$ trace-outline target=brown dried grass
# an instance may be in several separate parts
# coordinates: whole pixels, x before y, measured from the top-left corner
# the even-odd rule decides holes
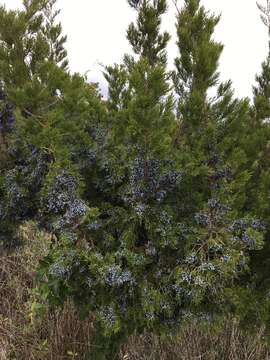
[[[31,316],[31,294],[30,290],[33,286],[35,271],[39,259],[45,255],[49,247],[50,241],[47,235],[38,231],[33,223],[29,223],[19,230],[25,241],[24,246],[11,254],[3,253],[0,257],[0,360],[44,360],[81,359],[83,354],[88,352],[91,341],[91,322],[87,319],[82,321],[71,304],[67,303],[62,310],[54,311],[48,311],[42,320],[32,321]]]
[[[123,354],[125,354],[125,360],[265,360],[270,359],[270,353],[268,348],[262,343],[263,330],[253,337],[244,335],[232,321],[228,321],[224,326],[222,330],[214,334],[212,331],[207,331],[191,326],[187,328],[180,334],[177,337],[161,341],[159,338],[147,335],[132,338],[124,349]]]

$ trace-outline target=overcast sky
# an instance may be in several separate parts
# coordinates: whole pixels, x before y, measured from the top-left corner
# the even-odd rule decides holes
[[[128,25],[135,17],[135,13],[127,4],[127,0],[58,0],[57,5],[61,10],[60,19],[62,23],[64,32],[68,37],[67,47],[69,52],[70,70],[82,73],[88,72],[89,80],[99,82],[102,89],[107,88],[101,72],[102,68],[99,63],[106,65],[121,62],[124,53],[131,51],[125,36]],[[255,76],[260,70],[262,61],[266,58],[268,50],[267,28],[260,21],[259,12],[256,5],[256,0],[202,0],[202,4],[211,11],[223,14],[215,34],[215,38],[223,43],[225,47],[220,62],[220,71],[222,80],[232,79],[237,97],[251,96]],[[163,27],[173,35],[168,48],[169,58],[169,66],[173,67],[173,59],[177,54],[175,32],[175,9],[172,4],[172,0],[168,0],[170,7],[169,12],[164,16]],[[0,4],[4,4],[9,8],[15,8],[21,6],[22,0],[0,0]],[[184,0],[178,0],[180,7]],[[261,0],[262,5],[267,0]]]

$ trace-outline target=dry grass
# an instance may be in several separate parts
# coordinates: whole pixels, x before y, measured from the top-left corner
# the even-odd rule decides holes
[[[34,224],[31,223],[21,229],[21,233],[26,241],[24,247],[19,249],[13,254],[0,254],[0,360],[54,360],[77,359],[87,360],[85,354],[91,353],[91,337],[92,331],[90,319],[80,320],[71,304],[67,304],[62,310],[47,313],[41,321],[31,321],[30,311],[31,289],[33,285],[34,272],[39,259],[47,252],[49,245],[49,238],[35,228]],[[129,341],[122,349],[122,359],[127,360],[237,360],[265,360],[270,359],[269,349],[262,342],[263,331],[253,337],[242,334],[236,325],[228,321],[220,332],[214,334],[207,330],[192,326],[186,329],[174,339],[161,340],[157,337],[148,335],[134,336]]]
[[[155,337],[145,335],[131,339],[125,350],[126,360],[216,360],[265,360],[270,359],[270,355],[269,350],[266,346],[262,345],[262,332],[260,332],[254,337],[246,336],[239,331],[236,325],[229,321],[220,332],[216,334],[198,329],[193,326],[187,329],[177,337],[166,341],[161,341]]]
[[[31,321],[31,309],[30,305],[31,295],[30,290],[33,285],[34,271],[40,258],[46,254],[49,244],[49,239],[45,234],[41,233],[35,228],[34,224],[27,224],[27,226],[21,229],[22,234],[25,240],[25,247],[18,249],[14,254],[3,254],[0,257],[0,360],[44,360],[83,359],[82,354],[86,353],[89,349],[88,347],[91,342],[91,321],[81,321],[73,307],[67,303],[63,310],[52,312],[48,312],[41,321]]]

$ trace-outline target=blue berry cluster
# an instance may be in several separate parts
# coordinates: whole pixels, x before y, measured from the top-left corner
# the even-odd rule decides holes
[[[166,167],[166,161],[162,161],[153,159],[145,159],[142,155],[138,155],[134,160],[131,167],[130,182],[129,195],[127,198],[134,202],[146,202],[152,200],[157,200],[155,201],[160,202],[165,198],[168,193],[174,189],[178,181],[181,177],[181,173],[177,171],[165,169]]]
[[[201,226],[206,228],[209,227],[221,225],[224,221],[225,220],[224,216],[227,210],[229,210],[228,206],[221,203],[219,199],[216,198],[212,198],[208,200],[207,204],[207,208],[203,211],[195,214],[195,220],[197,224]]]
[[[53,229],[59,232],[63,231],[67,229],[75,227],[78,221],[86,214],[87,210],[87,206],[83,200],[78,196],[77,189],[77,182],[74,177],[63,170],[55,177],[50,187],[47,195],[44,201],[45,208],[44,213],[52,218],[52,225]]]
[[[113,307],[109,306],[104,308],[99,312],[100,321],[101,320],[104,325],[104,326],[106,329],[110,329],[114,327],[117,317]]]
[[[61,263],[61,259],[60,259],[56,262],[55,262],[49,267],[48,272],[49,275],[55,277],[53,278],[58,278],[64,280],[68,280],[70,277],[71,273],[71,269],[69,266],[65,266],[67,265]]]
[[[26,149],[14,149],[11,153],[14,163],[14,167],[6,172],[3,184],[4,193],[2,199],[5,209],[5,213],[16,218],[24,219],[38,212],[37,210],[38,206],[38,200],[35,198],[41,188],[48,171],[50,162],[52,161],[51,155],[46,152],[37,149],[29,145]]]
[[[55,177],[46,197],[46,207],[48,212],[55,214],[65,212],[69,207],[76,197],[75,195],[76,193],[77,184],[76,180],[73,176],[68,174],[64,169],[60,174]]]
[[[227,167],[226,167],[222,169],[216,169],[213,173],[209,175],[209,180],[213,182],[213,181],[217,181],[223,179],[229,179],[232,175],[231,169]]]
[[[265,229],[265,227],[262,222],[256,219],[253,219],[246,218],[242,219],[238,219],[233,221],[230,226],[230,231],[234,233],[240,233],[244,231],[248,228],[252,228],[253,230],[260,231],[264,231]]]
[[[204,271],[202,272],[209,271],[215,271],[216,269],[215,265],[211,264],[213,263],[208,262],[208,263],[205,262],[201,264],[198,268],[199,271]]]
[[[229,230],[232,234],[232,239],[235,241],[240,241],[244,243],[247,247],[253,248],[256,244],[256,233],[262,233],[266,230],[264,226],[261,222],[256,219],[239,219],[232,222],[229,228]]]
[[[105,279],[105,283],[110,286],[112,287],[116,286],[117,287],[124,285],[126,283],[131,283],[133,282],[133,278],[130,271],[128,270],[123,270],[118,266],[109,266],[106,270]]]

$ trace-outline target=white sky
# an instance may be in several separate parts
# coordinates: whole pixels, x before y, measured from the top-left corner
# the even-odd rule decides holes
[[[131,52],[125,36],[127,27],[131,21],[135,19],[135,12],[129,8],[126,0],[58,0],[57,4],[61,11],[60,20],[63,26],[64,33],[68,35],[67,47],[69,52],[70,68],[73,72],[88,73],[89,80],[99,82],[104,93],[106,84],[101,73],[102,69],[99,63],[106,65],[120,62],[125,52]],[[222,17],[215,34],[215,38],[223,43],[225,47],[220,62],[220,71],[222,80],[232,79],[237,97],[251,96],[254,82],[255,74],[260,72],[262,61],[266,58],[268,51],[267,29],[261,22],[255,0],[202,0],[202,4],[208,9],[217,13],[222,13]],[[163,27],[173,35],[168,48],[169,58],[169,66],[172,67],[174,58],[177,54],[175,32],[175,9],[172,4],[172,0],[168,0],[170,7],[169,11],[164,18]],[[9,8],[15,8],[21,6],[22,0],[0,0],[0,4],[4,4]],[[178,0],[179,6],[183,4],[184,0]],[[267,0],[261,0],[262,5]]]

